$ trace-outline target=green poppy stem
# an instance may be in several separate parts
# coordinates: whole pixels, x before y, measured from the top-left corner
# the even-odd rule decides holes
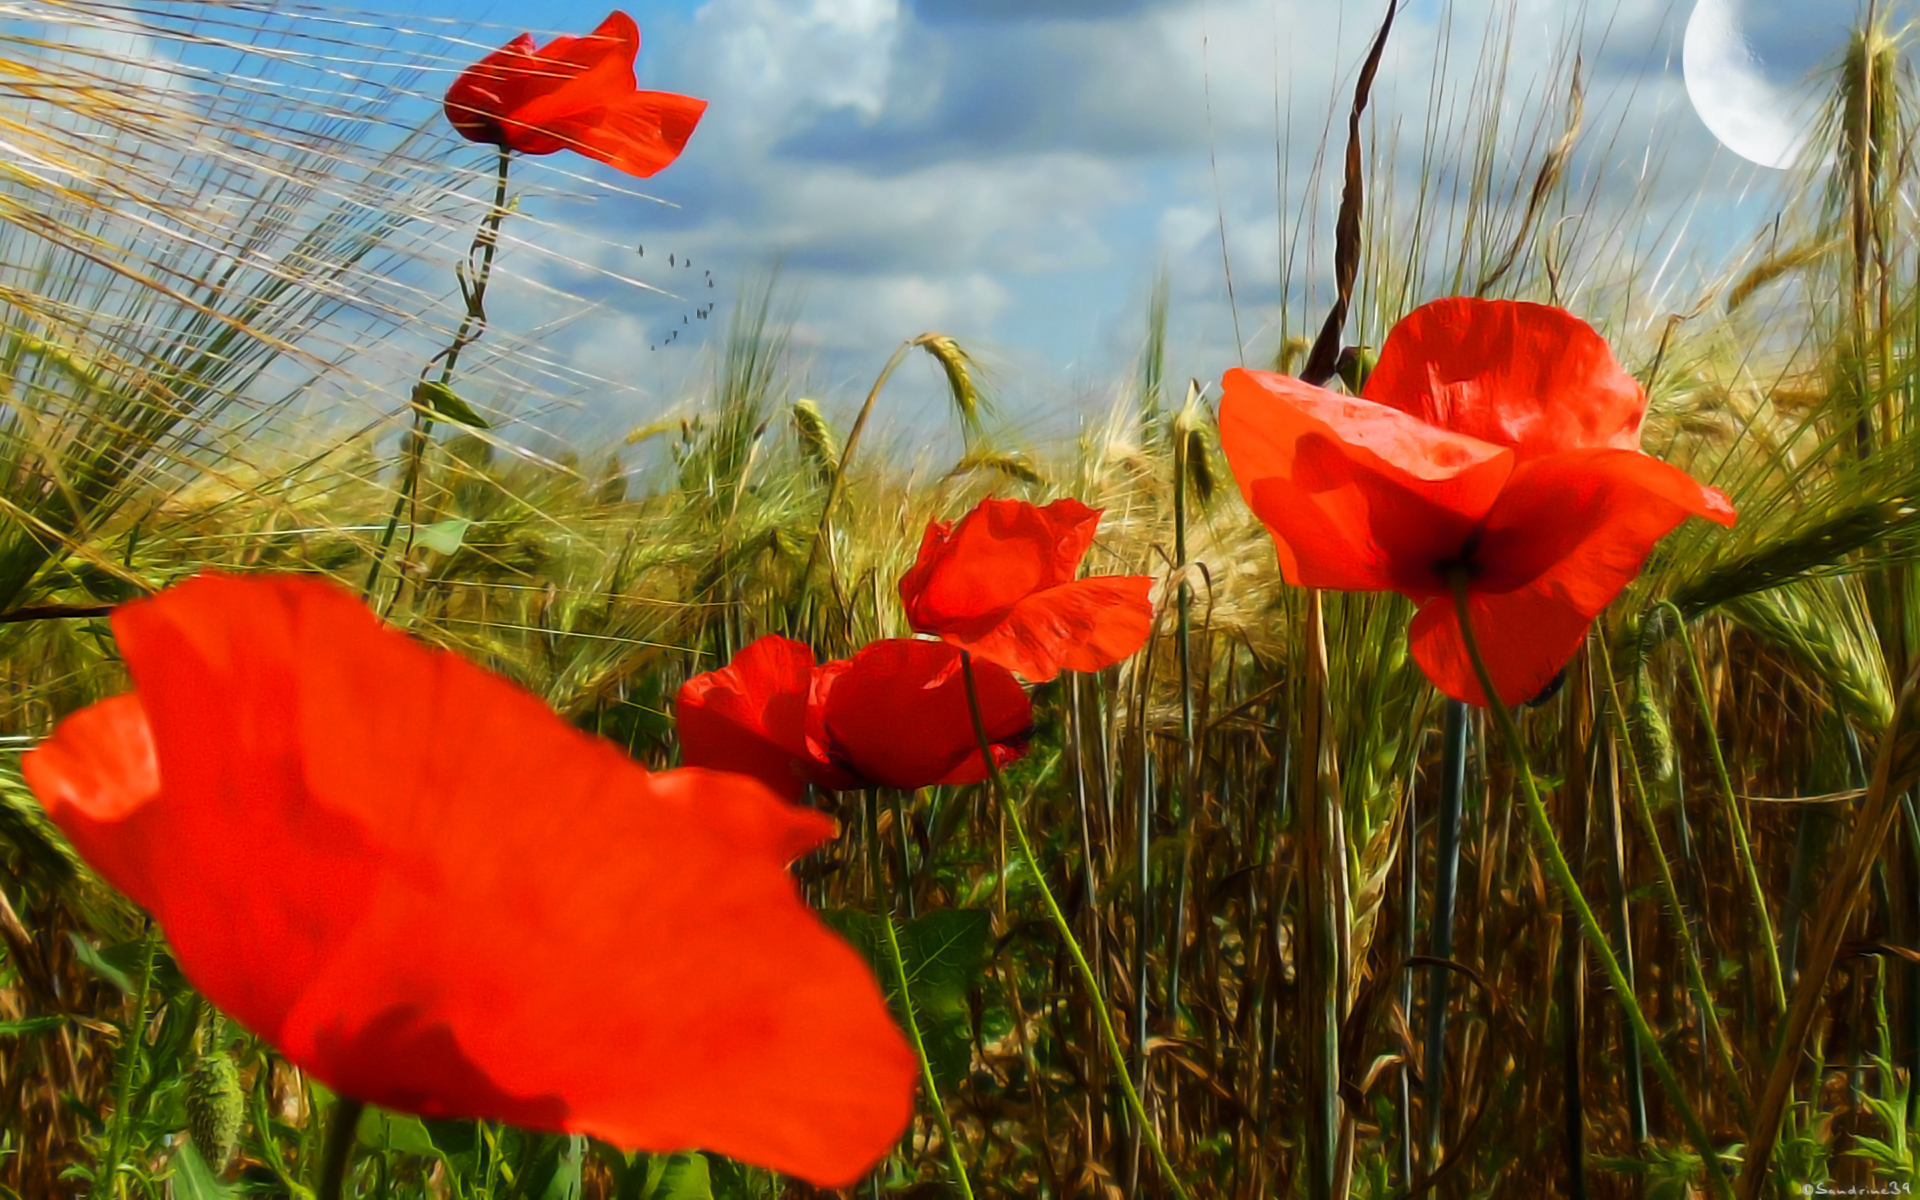
[[[95,1178],[92,1196],[110,1198],[119,1196],[119,1172],[126,1154],[132,1127],[131,1105],[141,1045],[144,1041],[149,1010],[148,1003],[159,941],[159,930],[150,924],[144,936],[142,964],[131,1021],[116,1064],[115,1106],[112,1113],[108,1152],[103,1164],[104,1171]]]
[[[1777,937],[1736,795],[1720,744],[1712,703],[1685,619],[1679,608],[1667,600],[1657,606],[1672,622],[1681,647],[1694,693],[1699,703],[1704,727],[1716,771],[1725,818],[1738,853],[1744,878],[1759,926],[1768,974],[1768,983],[1778,1011],[1784,1013],[1787,1006],[1785,976],[1779,953]]]
[[[965,687],[977,744],[987,769],[990,790],[1015,835],[1018,849],[1047,907],[1048,913],[1086,988],[1114,1076],[1121,1087],[1129,1109],[1167,1187],[1180,1200],[1189,1200],[1189,1195],[1170,1162],[1128,1072],[1126,1055],[1119,1041],[1106,1000],[1094,972],[1048,884],[1017,809],[1008,795],[984,723],[969,652],[962,651],[961,657]]]
[[[472,269],[472,279],[469,283],[466,268],[456,268],[467,311],[450,344],[428,361],[420,376],[423,383],[436,364],[440,365],[439,384],[449,384],[462,351],[484,334],[486,323],[485,298],[497,251],[501,226],[509,210],[507,199],[512,151],[502,146],[498,152],[493,202],[467,252],[470,266],[476,253],[480,260]],[[424,457],[426,440],[434,422],[432,415],[416,403],[413,427],[405,445],[400,493],[391,512],[361,594],[371,600],[402,515],[413,504]],[[402,557],[412,552],[414,523],[410,523],[408,538]]]
[[[320,1176],[315,1200],[340,1200],[343,1194],[343,1186],[357,1140],[357,1130],[365,1105],[363,1101],[347,1095],[338,1095],[330,1116],[322,1158]]]
[[[889,954],[900,991],[901,1009],[907,1030],[920,1070],[927,1101],[942,1133],[957,1186],[965,1200],[975,1200],[957,1132],[941,1099],[914,1010],[907,971],[889,905],[882,903],[880,914]]]
[[[1487,703],[1520,780],[1528,818],[1552,876],[1579,919],[1589,945],[1600,962],[1646,1056],[1688,1132],[1714,1192],[1725,1200],[1732,1200],[1734,1194],[1707,1129],[1687,1099],[1682,1086],[1636,998],[1630,982],[1565,857],[1540,794],[1518,730],[1506,705],[1501,701],[1480,650],[1472,623],[1466,573],[1456,570],[1449,575],[1464,644]]]

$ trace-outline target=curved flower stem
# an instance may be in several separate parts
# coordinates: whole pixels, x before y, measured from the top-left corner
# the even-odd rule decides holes
[[[365,1106],[363,1101],[346,1095],[336,1097],[330,1117],[323,1154],[316,1200],[340,1200],[345,1178],[356,1142],[357,1128]]]
[[[968,1200],[974,1197],[957,1133],[941,1099],[914,1011],[907,971],[889,906],[883,903],[880,914],[889,953],[900,991],[901,1007],[908,1035],[920,1067],[922,1085],[946,1145],[955,1180],[962,1195]]]
[[[1736,1109],[1743,1121],[1750,1115],[1750,1098],[1734,1059],[1730,1041],[1715,1009],[1691,926],[1650,807],[1648,785],[1632,743],[1605,639],[1599,639],[1597,644],[1613,718],[1620,731],[1622,747],[1630,769],[1633,785],[1628,788],[1633,814],[1643,839],[1651,851],[1663,904],[1672,915],[1677,943],[1681,950],[1687,986],[1705,1026],[1704,1042],[1714,1055],[1731,1088]],[[1629,946],[1624,964],[1630,978],[1633,968]],[[1624,905],[1621,911],[1622,939],[1626,936]]]
[[[866,795],[870,865],[876,908],[881,920],[890,959],[895,972],[906,1029],[920,1068],[923,1087],[945,1141],[957,1184],[966,1200],[974,1199],[956,1131],[941,1099],[914,1010],[909,979],[893,918],[893,891],[885,885],[877,824],[878,802],[877,789],[868,789]],[[905,858],[906,854],[905,829],[897,796],[894,808],[896,832],[901,839],[902,885],[906,884]]]
[[[987,768],[990,789],[1013,831],[1021,856],[1042,896],[1051,919],[1086,988],[1108,1054],[1110,1067],[1124,1094],[1129,1109],[1166,1185],[1179,1200],[1189,1200],[1189,1195],[1172,1166],[1128,1072],[1126,1055],[1119,1041],[1108,1006],[1096,976],[1048,884],[1015,805],[1010,800],[986,731],[969,653],[962,650],[961,660],[968,704],[978,747]]]
[[[126,1154],[132,1123],[130,1108],[140,1048],[145,1036],[148,1013],[148,996],[151,988],[159,938],[158,929],[150,924],[144,938],[143,957],[137,995],[134,999],[134,1016],[121,1049],[116,1068],[115,1106],[112,1114],[109,1144],[102,1174],[96,1176],[92,1193],[95,1197],[115,1197],[119,1195],[119,1171]]]
[[[1723,755],[1711,702],[1687,624],[1679,609],[1670,601],[1663,600],[1656,607],[1664,611],[1673,622],[1681,643],[1688,672],[1700,709],[1721,790],[1726,819],[1736,846],[1756,917],[1760,925],[1772,992],[1779,1012],[1786,1012],[1787,999],[1776,934],[1729,772]]]
[[[440,364],[439,384],[449,384],[463,350],[481,337],[486,327],[485,297],[497,250],[501,226],[508,212],[507,195],[512,152],[503,146],[498,153],[493,201],[468,251],[468,268],[456,268],[466,312],[450,344],[430,358],[419,375],[423,384],[436,364]],[[414,503],[427,440],[435,417],[415,401],[413,427],[405,444],[401,489],[389,517],[363,589],[363,596],[370,600],[395,537],[400,518]],[[403,560],[412,550],[414,521],[410,524],[407,544],[402,553]]]
[[[1587,939],[1604,970],[1644,1052],[1686,1128],[1714,1192],[1726,1200],[1734,1197],[1710,1134],[1694,1110],[1645,1015],[1601,925],[1574,876],[1553,829],[1512,716],[1499,697],[1481,653],[1472,623],[1465,573],[1454,572],[1450,580],[1465,646],[1488,705],[1520,780],[1529,820],[1557,885],[1580,920]]]
[[[1428,955],[1436,959],[1452,959],[1460,852],[1461,814],[1464,791],[1469,709],[1464,702],[1450,699],[1446,705],[1440,780],[1440,809],[1436,819],[1437,844]],[[1428,1173],[1437,1172],[1444,1128],[1441,1110],[1445,1080],[1444,1063],[1448,1014],[1449,974],[1435,968],[1428,974],[1427,1019],[1423,1068],[1426,1111],[1425,1162]]]

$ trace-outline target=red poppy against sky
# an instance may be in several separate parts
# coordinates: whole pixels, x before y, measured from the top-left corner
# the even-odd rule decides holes
[[[1393,327],[1360,399],[1313,387],[1289,376],[1239,369],[1226,372],[1220,415],[1221,443],[1243,495],[1274,537],[1285,578],[1298,586],[1360,591],[1394,590],[1422,604],[1410,630],[1411,653],[1435,685],[1454,698],[1485,703],[1461,635],[1448,575],[1465,571],[1475,632],[1501,699],[1512,704],[1538,695],[1576,650],[1591,621],[1637,575],[1654,544],[1691,514],[1731,526],[1735,514],[1726,496],[1638,449],[1646,395],[1591,326],[1558,309],[1534,304],[1455,298],[1427,304]]]
[[[560,37],[538,49],[531,35],[525,33],[464,71],[446,92],[445,111],[451,123],[467,139],[539,156],[569,149],[638,177],[648,177],[675,161],[706,108],[706,101],[671,93],[638,90],[633,65],[641,43],[638,25],[626,13],[615,11],[587,38]]]
[[[675,703],[683,763],[749,773],[790,798],[798,798],[805,783],[835,790],[875,786],[907,788],[979,782],[986,777],[967,703],[958,650],[941,643],[910,639],[879,639],[849,658],[816,666],[810,646],[771,634],[742,649],[727,667],[692,678],[682,687]],[[984,722],[997,764],[1004,765],[1024,755],[1033,721],[1030,701],[1016,680],[1002,668],[978,663],[975,676]]]
[[[1020,500],[986,499],[957,523],[930,522],[916,562],[900,582],[900,594],[913,630],[936,635],[982,661],[996,663],[1037,683],[1053,679],[1061,670],[1096,671],[1128,657],[1142,646],[1151,630],[1150,576],[1104,576],[1076,579],[1079,565],[1091,545],[1102,512],[1066,498],[1041,508]]]
[[[833,1186],[850,1182],[890,1149],[911,1116],[917,1061],[894,1027],[867,966],[802,904],[786,864],[831,834],[830,820],[784,802],[749,777],[689,769],[650,774],[607,742],[574,729],[529,694],[457,657],[385,628],[354,596],[315,578],[204,575],[116,611],[112,623],[136,690],[72,715],[23,764],[29,785],[87,860],[156,918],[184,971],[206,996],[336,1091],[401,1110],[587,1133],[633,1149],[706,1148]]]

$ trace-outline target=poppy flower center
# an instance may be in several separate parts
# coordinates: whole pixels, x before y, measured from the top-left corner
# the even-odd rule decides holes
[[[1468,534],[1455,555],[1434,560],[1433,567],[1435,574],[1451,588],[1458,582],[1471,582],[1482,573],[1482,568],[1475,558],[1482,536],[1482,530],[1477,528]]]

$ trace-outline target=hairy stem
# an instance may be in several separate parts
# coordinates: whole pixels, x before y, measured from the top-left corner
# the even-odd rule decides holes
[[[1455,571],[1451,583],[1464,643],[1491,713],[1519,778],[1528,818],[1554,880],[1578,916],[1588,942],[1604,970],[1652,1068],[1660,1080],[1702,1160],[1710,1186],[1724,1200],[1732,1200],[1733,1193],[1710,1134],[1687,1099],[1682,1086],[1636,998],[1631,985],[1563,853],[1538,788],[1518,730],[1506,705],[1502,702],[1483,659],[1473,627],[1465,574]]]
[[[351,1096],[341,1095],[336,1098],[329,1120],[315,1200],[340,1200],[356,1140],[358,1124],[365,1107],[364,1102]]]
[[[1108,1006],[1094,972],[1048,884],[1015,805],[1008,796],[983,720],[970,654],[962,650],[962,666],[970,714],[978,747],[987,768],[989,787],[1014,834],[1019,851],[1047,907],[1048,913],[1086,988],[1114,1074],[1121,1087],[1128,1107],[1166,1185],[1179,1200],[1189,1200],[1189,1195],[1170,1162],[1127,1071],[1127,1059],[1117,1035]]]

